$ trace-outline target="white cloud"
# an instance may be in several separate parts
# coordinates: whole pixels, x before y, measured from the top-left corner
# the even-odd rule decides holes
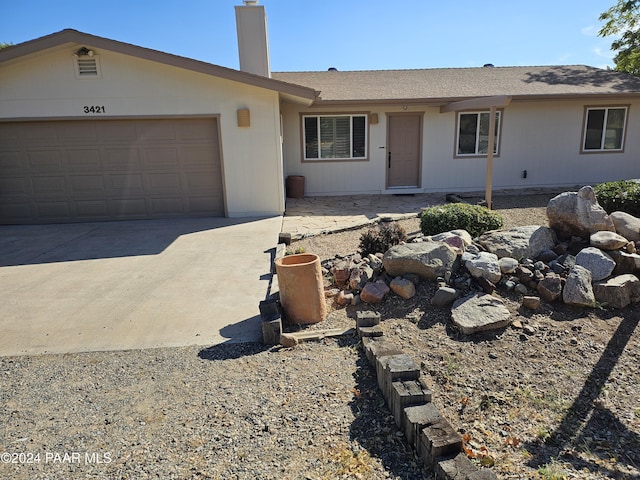
[[[609,59],[613,58],[610,51],[605,51],[600,47],[594,47],[592,50],[593,53],[598,56],[601,57]]]
[[[586,36],[594,37],[598,35],[599,27],[593,25],[589,25],[589,26],[584,27],[581,29],[581,33]]]

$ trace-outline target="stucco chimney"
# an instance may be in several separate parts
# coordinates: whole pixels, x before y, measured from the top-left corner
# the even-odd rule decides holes
[[[235,7],[240,67],[239,70],[271,78],[266,13],[264,7],[259,5],[257,0],[244,0],[244,5]]]

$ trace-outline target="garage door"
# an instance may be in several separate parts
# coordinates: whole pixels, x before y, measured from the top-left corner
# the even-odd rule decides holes
[[[224,204],[218,131],[215,118],[191,119],[95,120],[0,123],[0,223],[6,224],[70,222],[191,216],[224,216]]]

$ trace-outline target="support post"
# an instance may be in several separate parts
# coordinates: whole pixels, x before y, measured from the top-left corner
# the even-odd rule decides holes
[[[495,130],[496,110],[496,106],[492,105],[490,111],[488,141],[487,164],[485,198],[488,208],[492,210],[492,179],[493,163],[495,140]]]

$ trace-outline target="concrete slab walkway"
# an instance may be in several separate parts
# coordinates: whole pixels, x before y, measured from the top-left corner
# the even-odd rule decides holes
[[[0,356],[12,355],[131,349],[191,345],[211,345],[225,342],[262,341],[258,303],[265,298],[270,282],[271,255],[281,229],[282,217],[263,219],[237,219],[211,218],[29,226],[0,226],[0,329]]]
[[[445,194],[386,195],[364,195],[342,196],[308,197],[300,199],[287,198],[285,215],[283,219],[282,232],[291,234],[293,240],[328,232],[334,232],[364,226],[388,218],[395,220],[417,216],[422,208],[445,203]]]

